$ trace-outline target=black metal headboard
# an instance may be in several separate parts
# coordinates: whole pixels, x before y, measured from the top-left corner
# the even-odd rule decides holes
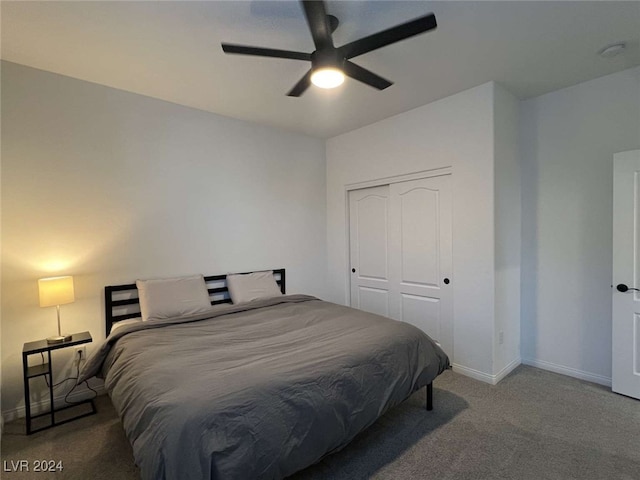
[[[131,318],[140,317],[139,301],[137,288],[135,283],[123,285],[109,286],[105,286],[105,319],[106,335],[108,336],[114,323]],[[231,303],[226,282],[227,275],[204,276],[211,300],[211,304],[214,305],[225,303]],[[275,269],[273,273],[282,293],[286,294],[285,269]],[[244,274],[253,272],[243,272]]]

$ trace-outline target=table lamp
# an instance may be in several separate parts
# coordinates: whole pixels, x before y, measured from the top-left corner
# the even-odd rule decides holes
[[[46,338],[48,343],[60,343],[71,339],[72,335],[65,335],[61,334],[60,319],[60,305],[74,303],[74,285],[72,276],[62,276],[60,277],[43,278],[38,280],[39,294],[39,301],[40,307],[56,306],[57,310],[58,331],[58,335]]]

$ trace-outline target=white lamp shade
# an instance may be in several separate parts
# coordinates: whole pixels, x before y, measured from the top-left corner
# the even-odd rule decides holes
[[[62,276],[60,277],[56,277],[40,279],[38,281],[39,293],[39,299],[40,307],[45,307],[54,306],[71,303],[75,301],[73,278],[72,276]]]

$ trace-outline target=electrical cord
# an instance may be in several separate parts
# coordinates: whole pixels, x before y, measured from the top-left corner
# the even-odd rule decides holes
[[[78,379],[79,369],[79,364],[78,366],[78,372],[75,377],[68,377],[62,380],[57,383],[53,384],[53,388],[54,388],[70,380],[76,380]],[[47,375],[43,375],[48,388],[52,388],[49,382]],[[41,355],[43,363],[44,364],[45,362],[43,353],[41,351]]]
[[[78,385],[77,381],[79,377],[80,365],[79,361],[76,366],[76,375],[68,377],[50,386],[49,381],[46,374],[44,378],[48,388],[54,388],[70,380],[76,380],[76,382],[72,388],[66,393],[64,398],[64,402],[69,405],[75,405],[81,402],[73,402],[68,400],[68,396],[75,390]],[[95,399],[98,395],[98,392],[91,387],[88,383],[88,379],[80,383],[84,383],[88,389],[92,391],[94,395],[91,400]],[[43,364],[45,363],[44,355],[40,351],[41,355]],[[88,399],[84,399],[84,401]]]
[[[68,400],[68,396],[72,393],[79,384],[77,382],[67,393],[64,398],[64,402],[69,405],[73,405],[81,403],[87,400],[86,398],[80,402],[73,402]],[[90,387],[87,380],[83,381],[83,382],[89,390],[91,390],[94,394],[91,400],[95,399],[98,395],[97,391]],[[80,365],[78,361],[76,375],[75,379],[78,380],[79,376]],[[68,378],[74,378],[73,376]]]

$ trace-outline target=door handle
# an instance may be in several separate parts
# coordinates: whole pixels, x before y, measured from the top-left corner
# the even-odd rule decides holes
[[[357,269],[353,268],[351,269],[352,273],[355,273],[357,271],[355,270]]]
[[[443,283],[444,281],[444,284],[448,285],[450,282],[449,278],[444,278]]]
[[[624,293],[630,290],[639,291],[640,291],[640,289],[635,288],[631,288],[626,285],[621,283],[616,286],[616,289],[620,292]]]

